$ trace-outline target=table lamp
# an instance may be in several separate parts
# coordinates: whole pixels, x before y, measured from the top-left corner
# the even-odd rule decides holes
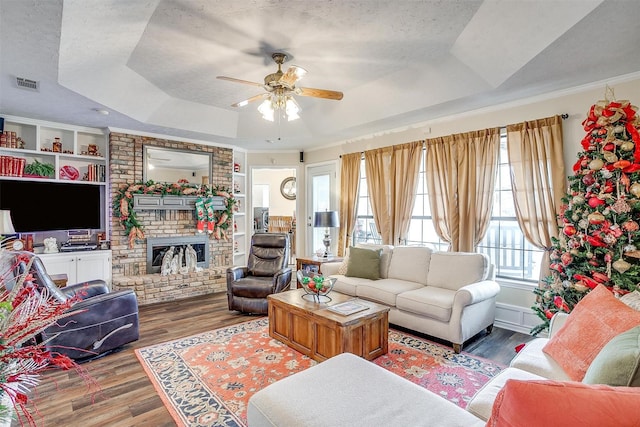
[[[330,254],[330,249],[331,243],[330,232],[329,228],[339,227],[339,217],[337,211],[326,211],[322,212],[315,212],[314,217],[314,227],[325,227],[325,235],[323,241],[325,248],[324,258],[328,258]]]
[[[9,210],[0,210],[0,235],[5,236],[16,235],[15,228],[14,228]]]

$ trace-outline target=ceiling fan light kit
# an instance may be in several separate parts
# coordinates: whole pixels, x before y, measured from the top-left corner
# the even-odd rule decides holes
[[[343,96],[342,92],[310,88],[298,87],[294,85],[308,73],[304,68],[294,65],[290,66],[286,72],[282,72],[281,66],[285,61],[287,57],[285,53],[273,53],[272,57],[278,66],[278,71],[264,77],[264,84],[223,76],[217,76],[218,79],[262,87],[268,92],[260,94],[234,104],[231,107],[243,107],[254,101],[263,100],[258,109],[264,119],[273,122],[278,114],[290,121],[300,118],[299,114],[301,110],[293,95],[305,96],[336,100],[341,100]]]

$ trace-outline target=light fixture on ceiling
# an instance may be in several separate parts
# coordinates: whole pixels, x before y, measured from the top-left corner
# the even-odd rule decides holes
[[[103,115],[108,115],[111,113],[107,110],[98,108],[93,108],[92,110],[97,113]]]
[[[262,114],[262,118],[272,122],[275,120],[276,114],[280,117],[286,117],[289,122],[300,118],[299,113],[301,108],[290,93],[280,88],[278,88],[268,95],[266,99],[262,102],[258,108],[258,111]]]

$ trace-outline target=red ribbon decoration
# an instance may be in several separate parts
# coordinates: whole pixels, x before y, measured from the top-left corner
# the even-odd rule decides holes
[[[633,125],[631,121],[626,122],[626,128],[631,137],[634,142],[635,146],[634,157],[634,163],[640,163],[640,135],[637,130]]]

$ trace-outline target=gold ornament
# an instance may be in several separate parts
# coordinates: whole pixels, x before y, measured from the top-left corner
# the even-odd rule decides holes
[[[635,197],[640,198],[640,183],[633,183],[630,187],[629,192],[634,195]]]
[[[580,205],[584,203],[585,201],[585,200],[584,196],[581,195],[577,195],[572,198],[572,203],[575,205]],[[639,185],[640,187],[640,184],[638,184]]]
[[[630,141],[625,141],[620,145],[620,149],[624,151],[632,151],[634,148],[634,143]]]
[[[596,158],[597,159],[593,159],[589,164],[589,169],[597,171],[598,170],[602,169],[602,168],[604,165],[604,163],[602,159]]]
[[[609,163],[613,163],[617,161],[618,161],[618,159],[617,155],[612,152],[608,151],[604,151],[603,154],[604,159]]]
[[[576,282],[578,283],[573,284],[574,289],[578,291],[579,292],[585,292],[589,289],[588,287],[584,285],[582,281]]]
[[[597,211],[594,212],[588,215],[588,220],[590,224],[598,224],[602,223],[605,219],[605,216],[601,213]]]
[[[631,268],[631,264],[622,259],[619,259],[614,262],[613,261],[612,267],[617,271],[620,273],[624,273]]]

